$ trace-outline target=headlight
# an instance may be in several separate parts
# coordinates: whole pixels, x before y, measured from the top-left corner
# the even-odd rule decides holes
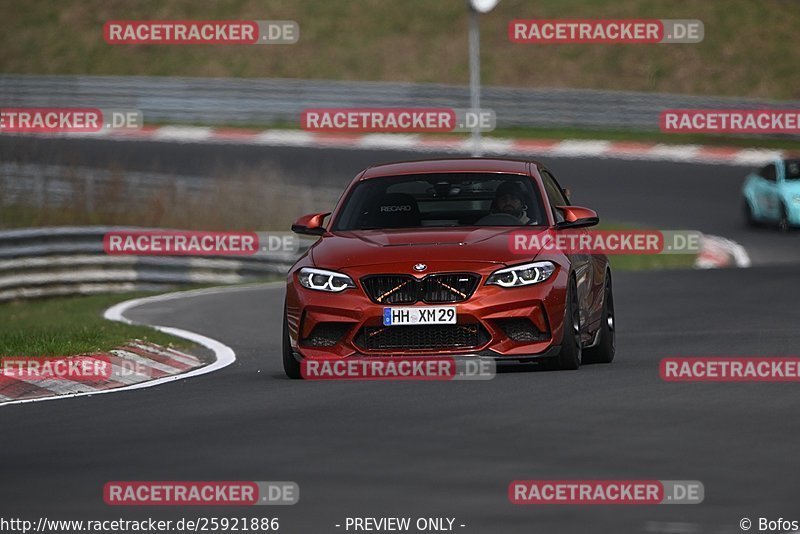
[[[793,203],[798,204],[800,204],[800,195],[795,194],[795,195],[792,196],[792,199]]]
[[[305,288],[322,291],[335,292],[340,292],[346,289],[356,287],[351,278],[345,274],[319,269],[305,267],[300,270],[298,277],[300,284]]]
[[[522,265],[505,268],[497,271],[490,275],[486,283],[491,284],[498,285],[502,287],[513,287],[524,286],[539,283],[548,279],[555,271],[555,264],[549,261],[541,261]]]

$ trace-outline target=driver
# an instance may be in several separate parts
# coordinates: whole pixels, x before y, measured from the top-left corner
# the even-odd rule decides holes
[[[526,195],[523,189],[518,183],[510,181],[505,181],[496,188],[495,197],[491,207],[491,213],[507,214],[519,219],[522,224],[527,224],[530,220],[526,213],[528,208],[525,202]]]

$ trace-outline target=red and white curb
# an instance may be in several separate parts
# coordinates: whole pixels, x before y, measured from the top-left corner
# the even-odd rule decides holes
[[[695,268],[704,269],[733,267],[744,268],[751,266],[751,261],[749,256],[744,247],[734,241],[722,237],[704,234],[701,239],[701,245],[700,250],[695,261]]]
[[[356,149],[361,150],[397,150],[421,152],[440,152],[471,155],[473,146],[471,139],[460,136],[376,133],[366,134],[332,133],[274,129],[260,131],[244,129],[183,126],[160,126],[127,131],[121,130],[106,130],[96,133],[28,134],[45,137],[103,138],[112,140],[245,145]],[[680,145],[623,141],[526,139],[484,137],[481,142],[481,152],[485,155],[495,155],[608,158],[630,160],[668,161],[732,165],[737,166],[756,166],[783,156],[783,151],[764,149],[694,145]],[[1,135],[20,135],[5,133]]]
[[[16,400],[34,399],[44,397],[71,395],[78,393],[94,393],[98,391],[117,388],[182,373],[204,365],[202,361],[192,355],[150,343],[135,341],[124,346],[105,353],[95,353],[82,356],[82,360],[88,363],[96,359],[98,364],[108,362],[111,366],[111,372],[108,378],[74,380],[63,378],[49,378],[45,379],[31,378],[22,378],[0,375],[0,403]]]
[[[0,406],[55,400],[127,391],[153,387],[177,380],[189,378],[213,372],[228,366],[236,361],[235,353],[231,348],[216,340],[190,331],[172,327],[153,325],[148,325],[162,332],[189,340],[209,349],[214,352],[214,361],[198,367],[190,367],[193,356],[162,348],[148,350],[146,355],[142,354],[143,343],[132,343],[124,349],[128,357],[141,363],[145,360],[154,360],[149,364],[155,374],[152,379],[125,384],[121,382],[115,387],[87,389],[88,385],[82,382],[71,385],[71,389],[64,393],[51,393],[46,396],[38,396],[22,398],[11,398],[9,392],[0,392]],[[124,316],[125,311],[146,304],[220,293],[231,291],[252,289],[253,285],[232,287],[223,287],[183,291],[129,300],[116,304],[104,312],[104,319],[130,324],[136,324]],[[48,382],[36,379],[31,385],[41,387]],[[279,284],[255,284],[268,287],[284,287]],[[171,371],[179,369],[181,365],[186,366],[184,370],[173,373]],[[116,352],[112,351],[113,357],[124,358]],[[122,366],[122,358],[116,362]]]

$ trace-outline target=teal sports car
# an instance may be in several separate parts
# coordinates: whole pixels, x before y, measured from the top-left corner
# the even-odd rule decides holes
[[[747,176],[743,189],[745,218],[749,225],[774,224],[782,231],[788,231],[790,227],[800,227],[800,159],[778,159]]]

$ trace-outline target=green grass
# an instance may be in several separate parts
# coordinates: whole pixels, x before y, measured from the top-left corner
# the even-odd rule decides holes
[[[77,296],[15,301],[0,304],[0,356],[28,357],[45,356],[68,356],[98,351],[105,351],[121,346],[134,339],[146,340],[163,346],[174,346],[180,348],[189,348],[194,345],[186,340],[161,333],[149,327],[127,325],[102,319],[103,310],[118,302],[154,293],[137,292],[120,295]]]
[[[609,260],[613,269],[618,270],[638,271],[649,270],[680,269],[693,269],[696,258],[696,254],[641,254],[619,255],[608,255]],[[658,229],[644,228],[631,224],[612,222],[607,223],[603,223],[591,229],[604,231],[615,230],[656,230]]]
[[[4,73],[298,78],[424,82],[467,84],[468,79],[467,12],[465,0],[269,0],[217,0],[213,2],[144,0],[31,0],[0,2],[0,17],[5,26],[0,38],[0,64]],[[482,83],[493,86],[590,88],[785,99],[800,99],[800,48],[797,44],[800,2],[789,0],[564,0],[503,0],[491,13],[481,16]],[[519,18],[654,18],[701,19],[705,25],[705,40],[700,44],[634,45],[528,45],[511,43],[507,35],[508,21]],[[182,19],[296,20],[300,26],[300,41],[293,45],[242,46],[182,46],[106,45],[101,33],[105,20],[169,20]]]
[[[612,255],[608,256],[613,269],[618,270],[634,271],[653,270],[676,269],[689,269],[693,268],[696,256],[692,254],[659,254],[655,255]]]

